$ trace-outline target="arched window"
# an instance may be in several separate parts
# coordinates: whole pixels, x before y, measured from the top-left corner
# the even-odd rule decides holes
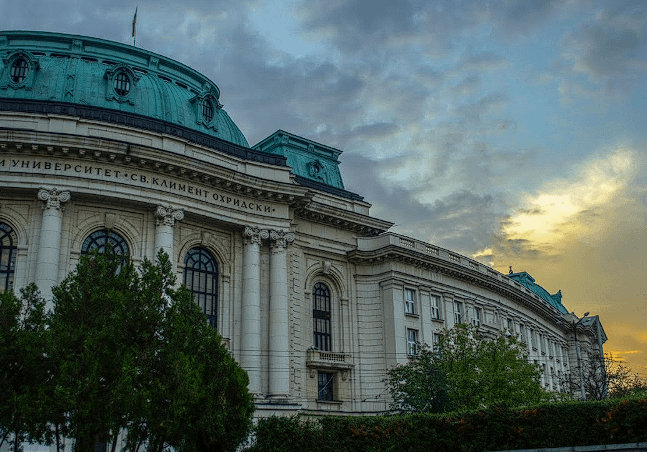
[[[332,351],[331,336],[331,297],[329,288],[323,283],[319,282],[314,285],[313,292],[313,318],[314,346],[321,351]]]
[[[217,263],[211,254],[205,249],[201,247],[197,247],[189,250],[185,256],[184,282],[185,286],[193,292],[194,299],[199,306],[207,316],[209,323],[213,328],[217,327],[218,276],[218,268]]]
[[[15,262],[17,251],[17,236],[15,232],[7,223],[0,222],[0,292],[7,290],[11,290],[13,286],[15,266]]]
[[[115,232],[105,229],[96,231],[89,235],[84,241],[81,248],[81,254],[86,254],[90,251],[95,249],[102,253],[106,251],[106,247],[110,247],[115,254],[124,255],[129,254],[129,249],[125,239]]]

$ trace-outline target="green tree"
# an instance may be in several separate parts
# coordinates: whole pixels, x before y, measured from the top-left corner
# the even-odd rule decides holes
[[[539,367],[528,362],[525,345],[514,337],[508,338],[502,335],[492,338],[482,337],[476,327],[461,324],[445,331],[434,351],[424,346],[417,357],[406,364],[388,370],[387,385],[393,400],[392,409],[406,411],[424,411],[435,412],[485,408],[503,404],[513,407],[542,402],[549,398],[549,394],[541,388]]]
[[[50,361],[44,354],[47,331],[44,312],[44,303],[34,284],[22,290],[20,299],[8,290],[0,294],[0,448],[8,441],[15,451],[19,451],[22,441],[46,441],[48,430],[47,399],[51,398],[51,385],[47,385],[51,378]]]
[[[109,254],[95,254],[81,257],[76,270],[54,289],[54,310],[51,320],[50,354],[56,366],[56,407],[65,416],[59,430],[63,435],[76,438],[76,451],[93,451],[96,444],[116,444],[116,436],[123,429],[127,429],[127,449],[160,451],[169,445],[179,451],[232,450],[246,437],[254,407],[252,399],[247,390],[247,376],[225,349],[217,332],[208,326],[206,318],[193,301],[191,293],[185,288],[175,289],[171,263],[164,253],[158,254],[156,265],[145,259],[138,271],[129,259]]]

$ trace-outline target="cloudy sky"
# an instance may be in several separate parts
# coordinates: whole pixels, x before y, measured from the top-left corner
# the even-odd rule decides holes
[[[561,288],[566,307],[581,316],[585,311],[600,315],[609,338],[605,349],[627,360],[634,370],[647,377],[647,232],[646,150],[647,138],[647,2],[615,0],[442,0],[273,0],[183,0],[113,0],[0,0],[0,29],[30,29],[88,35],[132,44],[130,24],[138,4],[137,46],[174,58],[208,75],[221,89],[221,103],[253,144],[280,128],[343,150],[341,168],[347,190],[362,194],[373,206],[372,215],[398,223],[393,230],[475,257],[501,271],[528,271],[552,294]]]

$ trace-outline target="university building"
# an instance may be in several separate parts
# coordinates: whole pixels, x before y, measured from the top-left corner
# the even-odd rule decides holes
[[[458,323],[473,323],[486,334],[515,333],[528,344],[531,358],[543,368],[542,383],[551,390],[560,390],[560,378],[578,366],[577,349],[583,359],[599,359],[606,336],[597,316],[578,319],[563,306],[560,293],[551,295],[526,272],[503,274],[470,258],[432,244],[388,232],[393,223],[370,216],[370,205],[361,195],[345,190],[339,169],[341,151],[280,129],[252,147],[223,108],[216,83],[179,62],[139,48],[94,38],[42,32],[6,31],[0,35],[0,290],[17,290],[34,281],[48,300],[53,287],[74,269],[81,255],[95,248],[111,247],[130,256],[137,263],[163,249],[170,255],[179,280],[190,288],[211,325],[219,331],[232,354],[249,374],[249,389],[256,395],[257,415],[304,413],[380,413],[389,409],[384,379],[387,369],[416,355],[420,342],[434,346],[442,330]]]

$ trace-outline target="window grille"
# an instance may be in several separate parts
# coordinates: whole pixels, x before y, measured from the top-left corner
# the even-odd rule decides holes
[[[314,346],[321,351],[332,351],[331,336],[331,302],[330,289],[324,284],[319,282],[314,285],[313,294],[313,320]]]
[[[202,113],[204,120],[208,123],[212,121],[214,117],[214,110],[213,105],[211,101],[207,99],[205,99],[202,103]]]
[[[15,60],[11,67],[10,74],[11,80],[15,83],[20,83],[26,79],[28,73],[29,67],[27,61],[23,58],[19,58]]]
[[[125,96],[129,93],[131,84],[130,79],[125,72],[120,72],[114,77],[113,87],[117,95],[121,96]]]
[[[185,265],[183,279],[184,284],[193,294],[194,300],[206,315],[210,326],[217,329],[218,289],[218,266],[216,261],[207,249],[200,247],[196,247],[188,251],[184,261]]]
[[[115,232],[106,229],[102,230],[96,231],[88,236],[84,241],[81,248],[81,254],[86,254],[92,250],[97,250],[101,253],[105,252],[106,247],[110,247],[113,253],[119,255],[125,255],[129,254],[129,248],[124,238]]]
[[[15,267],[15,263],[17,251],[17,236],[15,232],[8,224],[0,222],[0,292],[7,290],[11,290],[13,287]]]

